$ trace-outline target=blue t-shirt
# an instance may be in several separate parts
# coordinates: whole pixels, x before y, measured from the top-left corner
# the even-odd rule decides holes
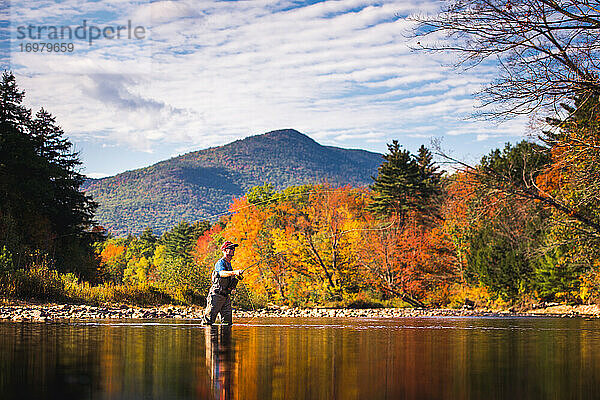
[[[231,264],[224,258],[220,258],[215,264],[215,269],[214,269],[217,274],[221,271],[233,271]]]

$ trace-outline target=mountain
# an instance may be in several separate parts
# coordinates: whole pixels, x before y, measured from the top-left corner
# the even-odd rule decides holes
[[[345,149],[322,145],[296,130],[286,129],[249,137],[218,147],[192,152],[160,162],[151,166],[100,179],[87,179],[82,188],[99,203],[96,220],[115,234],[139,233],[148,225],[158,232],[162,232],[182,220],[194,221],[204,219],[226,211],[232,199],[241,196],[254,186],[270,183],[279,190],[292,185],[327,182],[334,185],[364,186],[370,184],[382,160],[381,154],[360,150]]]

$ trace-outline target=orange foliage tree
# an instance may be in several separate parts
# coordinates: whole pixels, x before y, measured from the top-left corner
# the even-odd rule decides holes
[[[327,300],[341,300],[345,294],[360,290],[363,281],[356,276],[360,274],[356,257],[357,243],[360,237],[359,230],[365,223],[364,211],[366,191],[362,189],[334,188],[323,185],[290,187],[279,194],[267,186],[256,188],[244,198],[235,200],[230,209],[233,215],[222,235],[241,244],[235,258],[238,268],[255,264],[256,268],[251,268],[246,272],[247,283],[252,289],[273,301],[294,304]]]
[[[123,271],[127,265],[127,261],[125,252],[126,248],[125,245],[109,242],[104,247],[100,253],[100,268],[103,275],[115,282],[121,282],[123,277]]]
[[[380,228],[375,227],[364,231],[363,239],[361,246],[360,259],[363,267],[370,272],[371,283],[388,294],[408,294],[414,298],[421,299],[425,298],[428,292],[440,284],[451,281],[456,280],[459,275],[457,269],[457,259],[454,246],[443,225],[439,224],[428,224],[423,221],[420,214],[412,212],[406,215],[403,221],[391,219],[386,220]]]
[[[310,185],[294,187],[278,192],[267,185],[255,188],[242,198],[234,200],[230,208],[231,217],[217,239],[208,233],[197,242],[197,253],[204,254],[217,247],[214,243],[225,238],[241,244],[232,263],[237,270],[250,266],[245,275],[245,284],[254,292],[272,302],[296,305],[322,304],[328,301],[352,301],[366,291],[380,294],[385,289],[407,293],[422,297],[426,291],[445,279],[455,276],[456,259],[451,242],[442,224],[427,222],[418,212],[410,213],[401,226],[390,221],[376,220],[367,209],[371,191],[365,188],[360,189],[348,187],[335,188],[325,185]]]

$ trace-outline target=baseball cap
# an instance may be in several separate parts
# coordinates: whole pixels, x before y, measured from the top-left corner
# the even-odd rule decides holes
[[[225,241],[222,245],[220,249],[223,251],[224,250],[231,247],[236,247],[240,245],[236,244],[235,244],[230,241]]]

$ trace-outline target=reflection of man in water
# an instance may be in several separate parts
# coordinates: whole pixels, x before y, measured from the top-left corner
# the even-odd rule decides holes
[[[206,328],[205,336],[206,352],[206,359],[207,367],[210,371],[211,382],[214,396],[215,399],[225,400],[234,398],[232,388],[234,353],[231,341],[231,328],[227,326]]]
[[[231,295],[242,275],[242,270],[232,270],[231,261],[235,253],[235,249],[238,245],[226,240],[221,247],[224,256],[216,262],[214,270],[212,274],[212,284],[207,297],[207,306],[204,313],[203,319],[203,323],[207,325],[212,325],[220,312],[224,324],[228,325],[232,325],[232,314]]]

